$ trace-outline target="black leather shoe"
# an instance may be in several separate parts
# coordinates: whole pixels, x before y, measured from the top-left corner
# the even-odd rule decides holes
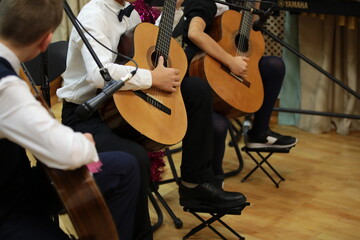
[[[219,209],[237,207],[246,204],[246,197],[242,193],[236,192],[228,192],[210,183],[203,183],[194,188],[187,188],[181,184],[179,185],[180,205],[188,207],[207,207]]]

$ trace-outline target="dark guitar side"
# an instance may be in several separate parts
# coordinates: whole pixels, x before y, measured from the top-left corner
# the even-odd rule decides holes
[[[75,170],[67,171],[49,168],[43,165],[62,202],[69,217],[80,240],[102,240],[106,239],[111,240],[119,240],[117,230],[113,221],[112,216],[102,195],[92,176],[86,166],[79,168]]]

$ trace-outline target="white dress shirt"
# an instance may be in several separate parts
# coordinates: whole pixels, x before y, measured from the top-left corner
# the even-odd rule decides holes
[[[79,104],[84,102],[96,95],[97,88],[102,88],[105,82],[100,73],[96,63],[75,29],[73,29],[70,36],[69,46],[67,60],[67,68],[64,74],[64,86],[57,90],[58,97],[62,98],[69,102]],[[120,38],[122,34],[131,29],[141,22],[139,14],[134,10],[129,17],[124,16],[122,22],[119,22],[117,15],[121,9],[125,8],[131,3],[125,2],[124,7],[113,0],[92,0],[82,8],[78,18],[82,25],[99,41],[112,50],[117,50]],[[118,80],[135,69],[134,67],[121,65],[114,63],[117,56],[100,45],[85,33],[88,40],[103,66],[108,69],[111,76],[114,80]],[[152,79],[150,71],[145,69],[138,69],[137,74],[129,81],[125,85],[121,90],[132,90],[147,89],[151,87],[152,83]]]
[[[225,5],[226,4],[216,3],[217,8],[217,12],[215,16],[216,17],[222,15],[225,11],[229,10],[229,6]],[[226,1],[224,0],[220,0],[224,2]]]
[[[53,168],[64,169],[74,169],[89,163],[98,161],[98,156],[94,144],[92,143],[80,133],[76,133],[70,128],[60,124],[57,120],[50,116],[47,110],[32,95],[26,82],[16,76],[8,76],[0,79],[0,138],[8,140],[18,144],[24,148],[30,150],[34,155],[37,158],[46,165]],[[0,56],[6,59],[18,74],[20,69],[20,62],[14,53],[4,45],[0,43]]]
[[[64,74],[64,82],[63,87],[57,90],[58,97],[64,99],[69,102],[80,104],[95,96],[98,88],[102,88],[105,82],[99,71],[98,66],[75,29],[73,29],[70,36],[67,60],[67,68]],[[113,0],[92,0],[83,7],[77,18],[85,28],[88,31],[100,42],[112,50],[117,51],[120,38],[125,32],[132,29],[142,21],[138,13],[135,9],[128,18],[125,15],[120,23],[117,16],[120,11],[130,5],[129,1],[123,6]],[[85,33],[86,37],[103,66],[107,69],[114,80],[118,80],[135,69],[134,67],[121,65],[114,63],[117,56],[106,49]],[[147,89],[152,86],[152,77],[149,70],[139,68],[134,77],[126,83],[120,90],[136,90]],[[182,10],[176,10],[174,22],[174,26],[178,23],[183,13]]]

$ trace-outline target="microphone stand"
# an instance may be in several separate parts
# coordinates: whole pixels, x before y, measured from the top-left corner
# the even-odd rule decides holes
[[[98,66],[100,70],[100,72],[105,81],[108,82],[112,80],[112,79],[107,69],[103,67],[102,63],[101,62],[91,46],[84,34],[79,25],[76,21],[76,18],[66,0],[64,2],[64,9],[67,15],[75,28],[80,36],[83,42],[89,51],[91,55],[95,61]]]
[[[265,11],[254,8],[248,8],[241,6],[237,4],[235,4],[224,2],[220,0],[214,0],[214,2],[221,4],[226,5],[235,9],[240,10],[238,11],[242,10],[250,12],[257,15],[262,16],[264,15],[264,12]]]
[[[110,75],[107,69],[103,66],[95,52],[85,36],[76,18],[68,4],[66,0],[64,2],[64,9],[76,30],[89,51],[91,55],[100,69],[100,73],[103,78],[106,82],[101,92],[100,92],[94,97],[85,102],[78,106],[75,112],[82,121],[90,117],[101,104],[110,97],[121,88],[124,86],[125,82],[131,79],[136,72],[136,70],[129,74],[118,80],[114,80]]]

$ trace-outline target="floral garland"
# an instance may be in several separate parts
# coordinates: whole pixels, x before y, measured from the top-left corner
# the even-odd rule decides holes
[[[165,168],[165,162],[163,158],[165,154],[164,151],[161,151],[157,152],[148,152],[148,155],[151,161],[150,174],[151,172],[151,181],[154,182],[158,182],[162,180],[162,176],[165,171],[164,166]]]
[[[154,8],[153,8],[146,3],[145,0],[138,0],[132,3],[133,6],[134,4],[135,9],[139,14],[142,22],[144,22],[155,23],[156,19],[160,16],[160,11]]]

